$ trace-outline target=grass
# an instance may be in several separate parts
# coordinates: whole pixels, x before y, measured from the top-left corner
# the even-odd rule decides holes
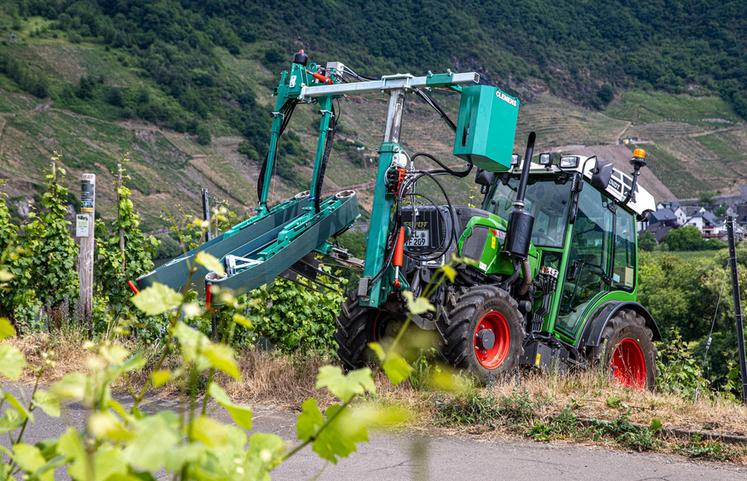
[[[715,96],[697,96],[650,91],[632,90],[623,93],[620,98],[611,104],[605,111],[609,116],[638,123],[649,123],[665,121],[672,121],[690,123],[705,126],[727,126],[732,123],[740,121],[738,117],[724,100]]]
[[[567,441],[635,451],[652,451],[679,454],[692,458],[747,463],[747,446],[717,441],[718,433],[746,435],[747,408],[725,398],[702,396],[694,401],[669,394],[633,391],[613,382],[601,372],[530,374],[501,381],[489,387],[469,387],[450,393],[428,389],[428,373],[435,367],[429,363],[416,363],[418,369],[413,382],[394,387],[380,374],[376,380],[378,394],[372,398],[386,406],[404,407],[412,413],[408,428],[443,434],[476,435],[482,439],[513,437],[543,441]],[[335,361],[323,355],[283,356],[254,349],[244,349],[236,355],[243,375],[240,383],[221,376],[220,381],[235,401],[271,405],[293,411],[308,397],[317,397],[324,406],[334,401],[326,392],[314,389],[316,373],[320,366]],[[55,335],[33,335],[11,340],[24,352],[30,364],[39,362],[43,351],[52,351],[57,361],[55,370],[47,374],[42,383],[50,383],[69,372],[85,370],[88,355],[81,347],[81,337],[74,332],[64,331]],[[704,432],[689,437],[675,434],[673,430]],[[130,380],[134,386],[146,380],[144,373]]]
[[[666,179],[666,186],[679,198],[683,198],[690,197],[701,191],[710,190],[702,186],[702,180],[695,176],[689,169],[682,165],[681,160],[665,149],[657,145],[651,144],[642,145],[646,150],[648,154],[648,163],[647,168],[650,168],[655,175],[661,179]]]
[[[697,136],[697,141],[705,147],[716,154],[719,157],[728,163],[733,162],[744,162],[747,158],[747,153],[740,150],[740,145],[726,135],[721,133],[717,133],[698,137]]]

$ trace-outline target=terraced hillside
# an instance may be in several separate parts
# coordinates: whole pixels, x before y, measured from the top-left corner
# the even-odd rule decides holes
[[[651,156],[649,167],[678,198],[691,198],[707,192],[734,193],[738,185],[747,183],[747,127],[726,103],[717,97],[681,95],[632,91],[624,94],[605,111],[606,115],[630,122],[629,127],[620,135],[621,139],[627,138],[647,149]]]
[[[146,96],[145,105],[157,113],[174,108],[174,100],[167,96],[142,72],[132,54],[57,34],[42,36],[33,33],[50,22],[31,17],[9,40],[0,40],[0,48],[13,53],[28,70],[48,78],[50,96],[36,97],[25,92],[6,75],[0,74],[0,177],[9,181],[4,188],[22,212],[43,185],[43,171],[53,151],[60,152],[70,173],[67,180],[75,193],[78,175],[85,170],[99,174],[98,208],[104,216],[113,210],[113,170],[127,152],[132,160],[128,167],[135,201],[144,212],[147,229],[163,228],[162,212],[198,212],[200,187],[205,187],[240,211],[249,213],[256,202],[255,184],[258,173],[258,153],[241,149],[246,139],[221,116],[208,112],[209,138],[207,143],[196,133],[179,132],[138,119],[122,120],[124,101],[112,94]],[[624,92],[603,111],[586,109],[542,90],[532,93],[522,104],[516,148],[519,152],[530,129],[538,132],[538,148],[604,152],[625,168],[626,148],[614,147],[630,136],[650,150],[650,172],[643,175],[646,186],[660,198],[691,197],[706,192],[728,192],[747,177],[747,127],[720,98],[633,91]],[[341,103],[341,127],[325,185],[327,192],[356,187],[365,208],[370,204],[376,152],[384,124],[385,100],[381,95],[348,98]],[[256,132],[263,137],[267,135],[277,65],[267,60],[273,45],[257,40],[234,54],[223,48],[215,48],[222,76],[254,93],[262,119]],[[298,108],[291,127],[292,143],[281,159],[280,179],[272,185],[271,196],[279,200],[305,188],[310,174],[309,164],[317,114],[310,108]],[[452,134],[430,110],[413,97],[408,103],[402,141],[411,152],[425,150],[440,155],[448,163],[459,166],[460,160],[449,156]],[[456,203],[477,203],[478,190],[470,180],[449,179],[446,184]],[[455,115],[456,103],[442,97],[443,104]],[[85,82],[93,82],[94,95],[81,92]]]

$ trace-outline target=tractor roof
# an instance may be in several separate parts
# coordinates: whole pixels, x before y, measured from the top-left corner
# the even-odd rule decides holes
[[[576,168],[561,168],[554,164],[546,166],[533,162],[530,167],[530,174],[547,173],[574,172],[582,172],[586,180],[590,180],[592,176],[592,172],[596,166],[597,156],[578,156],[580,160]],[[607,194],[619,203],[624,200],[632,185],[632,177],[614,167],[610,182],[605,190]],[[635,199],[627,203],[624,207],[628,208],[640,216],[643,216],[650,212],[656,211],[656,204],[653,195],[644,188],[639,182],[636,190]],[[517,174],[521,173],[521,164],[512,168],[511,172]]]

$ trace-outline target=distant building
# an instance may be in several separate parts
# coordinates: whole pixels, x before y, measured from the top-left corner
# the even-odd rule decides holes
[[[726,231],[726,229],[723,221],[719,221],[713,213],[703,208],[701,208],[697,213],[689,218],[685,225],[693,225],[700,231],[704,238],[708,238],[721,237]]]
[[[667,208],[671,210],[676,218],[676,222],[679,227],[686,224],[688,217],[688,215],[683,206],[679,202],[675,201],[669,202],[663,202],[658,204],[657,209],[663,209]]]
[[[645,230],[646,232],[650,232],[654,237],[659,244],[666,238],[670,231],[674,229],[675,227],[659,223],[648,226]]]
[[[649,225],[652,226],[658,224],[674,227],[678,226],[678,219],[674,212],[670,208],[664,207],[657,210],[649,215]]]

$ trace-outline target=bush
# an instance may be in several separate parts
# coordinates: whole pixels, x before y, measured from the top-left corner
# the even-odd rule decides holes
[[[664,240],[670,250],[678,251],[695,250],[703,249],[704,245],[704,241],[700,232],[695,226],[689,226],[685,226],[671,230]]]
[[[312,285],[310,281],[300,277],[297,283],[280,278],[271,284],[253,291],[249,296],[250,317],[257,335],[265,337],[274,347],[283,352],[312,351],[333,352],[336,346],[334,338],[336,327],[336,320],[343,298],[343,293]],[[335,284],[328,278],[320,277],[319,282],[326,284]]]
[[[648,231],[644,231],[639,237],[638,241],[638,245],[641,250],[650,251],[654,250],[657,246],[657,242],[655,237],[652,233]]]
[[[676,332],[670,336],[670,340],[659,344],[657,354],[657,367],[659,372],[657,380],[657,387],[660,392],[673,393],[689,399],[694,399],[698,396],[710,394],[709,383],[703,376],[702,361],[695,358],[690,349],[679,334]]]
[[[195,133],[196,133],[196,140],[198,144],[203,145],[209,145],[211,142],[211,135],[209,130],[203,123],[197,126]]]

